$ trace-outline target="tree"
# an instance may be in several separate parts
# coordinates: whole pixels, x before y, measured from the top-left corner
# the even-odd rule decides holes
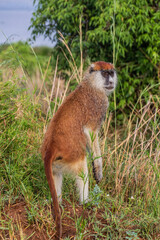
[[[116,66],[120,73],[119,77],[120,83],[119,87],[122,91],[118,90],[124,98],[123,101],[119,100],[118,105],[120,108],[124,108],[131,100],[133,104],[136,101],[140,91],[149,85],[158,83],[158,79],[160,74],[160,25],[159,21],[160,17],[160,4],[159,0],[127,0],[129,1],[121,0],[63,0],[34,0],[35,4],[37,3],[36,9],[31,20],[31,25],[33,40],[37,37],[38,34],[42,34],[46,37],[50,37],[51,41],[56,41],[56,47],[61,46],[61,41],[60,43],[58,30],[63,34],[78,64],[80,57],[79,51],[80,45],[79,26],[80,18],[81,16],[82,30],[83,50],[85,60],[88,56],[91,61],[102,60],[113,62]],[[158,87],[154,89],[157,91]]]

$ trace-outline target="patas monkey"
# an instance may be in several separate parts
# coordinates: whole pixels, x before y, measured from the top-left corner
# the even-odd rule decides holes
[[[52,119],[46,132],[42,148],[42,156],[44,160],[45,171],[49,186],[54,207],[54,212],[56,224],[56,228],[58,239],[62,237],[61,216],[58,201],[61,197],[62,177],[63,172],[67,171],[75,173],[77,185],[79,190],[80,202],[86,202],[88,199],[88,171],[86,157],[86,149],[92,145],[93,155],[94,160],[93,165],[95,179],[98,183],[102,178],[102,160],[101,153],[98,141],[98,134],[101,124],[105,117],[108,106],[108,95],[115,89],[117,82],[117,77],[116,72],[112,64],[101,61],[91,64],[85,74],[83,80],[78,86],[65,100]],[[90,132],[93,132],[95,136],[93,145],[90,136]],[[85,181],[79,176],[82,171],[85,176]]]

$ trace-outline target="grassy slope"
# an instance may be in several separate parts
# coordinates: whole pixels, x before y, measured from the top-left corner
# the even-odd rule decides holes
[[[160,196],[159,192],[160,186],[159,162],[160,156],[160,127],[159,123],[160,115],[160,98],[152,95],[147,104],[137,111],[136,108],[131,110],[131,114],[129,119],[125,126],[117,127],[116,132],[114,126],[114,120],[109,112],[101,132],[101,144],[104,162],[104,177],[99,187],[96,185],[92,175],[91,165],[89,160],[91,202],[83,207],[78,205],[77,196],[74,185],[74,180],[67,175],[64,180],[62,213],[63,221],[63,238],[67,239],[75,237],[78,239],[160,239]],[[51,239],[54,235],[54,222],[52,218],[50,206],[50,195],[45,177],[43,165],[39,151],[44,132],[47,117],[41,110],[42,98],[48,99],[50,94],[47,90],[41,91],[41,87],[31,93],[28,89],[30,79],[23,73],[21,77],[17,76],[17,72],[13,70],[9,79],[1,77],[0,84],[0,206],[1,210],[0,217],[0,239]],[[45,94],[39,97],[39,92]]]

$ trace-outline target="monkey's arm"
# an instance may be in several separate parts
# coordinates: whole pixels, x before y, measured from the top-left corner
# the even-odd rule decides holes
[[[92,161],[93,167],[93,171],[95,179],[97,183],[102,180],[103,175],[102,172],[102,161],[101,152],[99,144],[98,135],[98,131],[94,132],[92,132],[88,129],[86,128],[85,127],[84,132],[87,138],[87,150],[89,153],[90,157],[94,158],[93,159],[93,163]]]
[[[92,146],[94,147],[92,147],[93,151],[93,160],[94,158],[93,165],[93,171],[95,179],[97,183],[101,181],[103,176],[102,169],[102,159],[101,152],[99,144],[98,136],[98,132],[96,132],[95,137],[93,140]]]

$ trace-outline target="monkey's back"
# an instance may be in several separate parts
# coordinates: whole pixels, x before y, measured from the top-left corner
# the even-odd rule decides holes
[[[87,141],[86,136],[84,132],[84,127],[88,128],[93,131],[101,126],[101,122],[102,122],[105,116],[108,105],[108,99],[103,92],[93,88],[91,84],[87,81],[83,81],[65,100],[56,113],[52,119],[46,132],[44,140],[42,147],[42,155],[44,159],[47,152],[51,150],[53,157],[53,161],[60,161],[66,163],[72,163],[81,159],[83,159],[86,154],[86,147]]]

